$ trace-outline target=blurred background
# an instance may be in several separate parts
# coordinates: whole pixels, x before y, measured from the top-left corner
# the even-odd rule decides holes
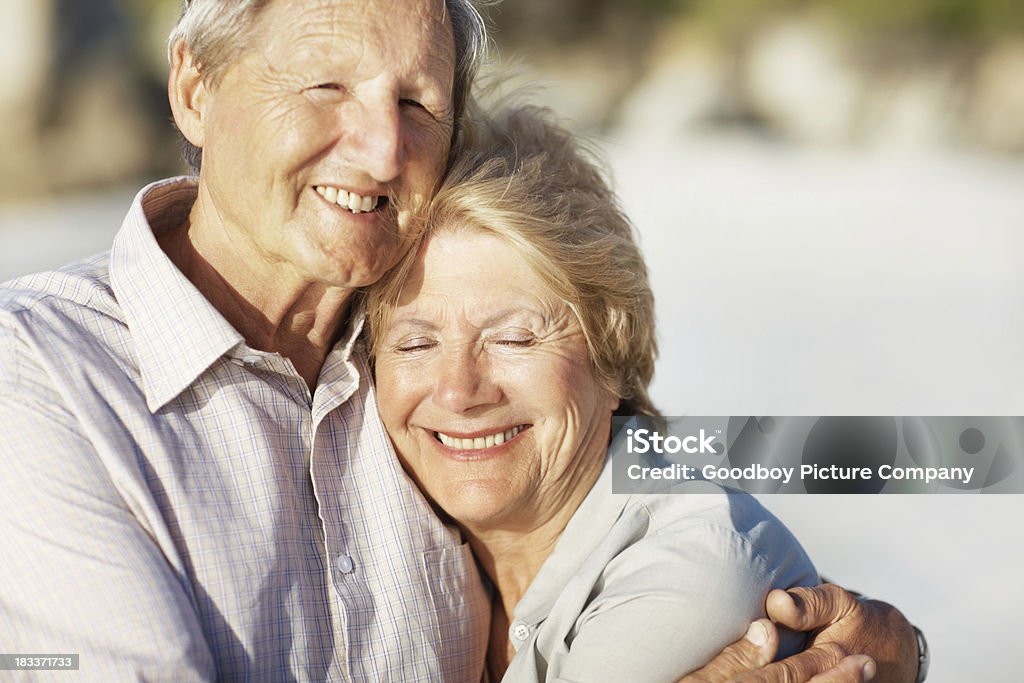
[[[697,415],[1023,415],[1024,407],[1024,4],[1016,0],[510,0],[489,10],[504,77],[525,84],[601,149],[645,249],[657,298],[661,352],[653,393],[665,413]],[[4,0],[0,16],[0,281],[107,249],[135,192],[147,181],[184,171],[166,102],[164,40],[180,9],[178,0]],[[933,647],[932,682],[1019,679],[1010,645],[1024,602],[1020,571],[1024,555],[1024,496],[764,496],[761,500],[795,530],[826,576],[894,603],[925,630]]]

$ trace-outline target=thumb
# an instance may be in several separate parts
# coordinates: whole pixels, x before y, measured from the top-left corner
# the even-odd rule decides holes
[[[768,619],[760,619],[751,623],[744,637],[727,647],[702,668],[684,677],[679,683],[722,683],[741,673],[765,666],[773,660],[779,644],[778,630]]]
[[[840,620],[856,609],[858,602],[851,594],[835,584],[823,584],[815,587],[798,587],[787,591],[776,589],[770,592],[766,600],[766,609],[768,617],[776,623],[794,631],[809,631],[825,627]]]

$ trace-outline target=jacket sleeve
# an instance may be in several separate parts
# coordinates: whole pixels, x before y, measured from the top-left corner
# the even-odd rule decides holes
[[[751,621],[764,615],[764,600],[769,589],[817,584],[817,575],[809,559],[786,528],[749,497],[730,497],[738,505],[732,510],[740,529],[720,520],[682,519],[638,540],[611,559],[560,652],[534,658],[546,668],[537,672],[536,680],[581,683],[602,680],[627,680],[633,683],[672,683],[708,662],[723,649],[743,636]],[[792,653],[802,645],[798,634],[782,642],[780,650]],[[510,683],[519,682],[517,677],[505,677]]]

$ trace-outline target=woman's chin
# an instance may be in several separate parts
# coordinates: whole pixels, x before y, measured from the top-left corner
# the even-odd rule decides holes
[[[485,482],[476,481],[462,483],[449,489],[443,496],[436,496],[434,500],[461,526],[486,528],[492,526],[507,517],[514,501],[514,496],[507,482]]]

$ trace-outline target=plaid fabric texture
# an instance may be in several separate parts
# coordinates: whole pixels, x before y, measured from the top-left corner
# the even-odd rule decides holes
[[[5,485],[0,508],[0,651],[11,653],[80,653],[79,680],[480,681],[490,607],[466,544],[439,520],[400,467],[378,415],[357,319],[327,358],[316,391],[312,393],[287,358],[249,348],[241,337],[162,253],[153,235],[182,223],[195,196],[194,181],[178,178],[152,184],[138,195],[109,253],[52,272],[21,278],[0,287],[0,459]]]

